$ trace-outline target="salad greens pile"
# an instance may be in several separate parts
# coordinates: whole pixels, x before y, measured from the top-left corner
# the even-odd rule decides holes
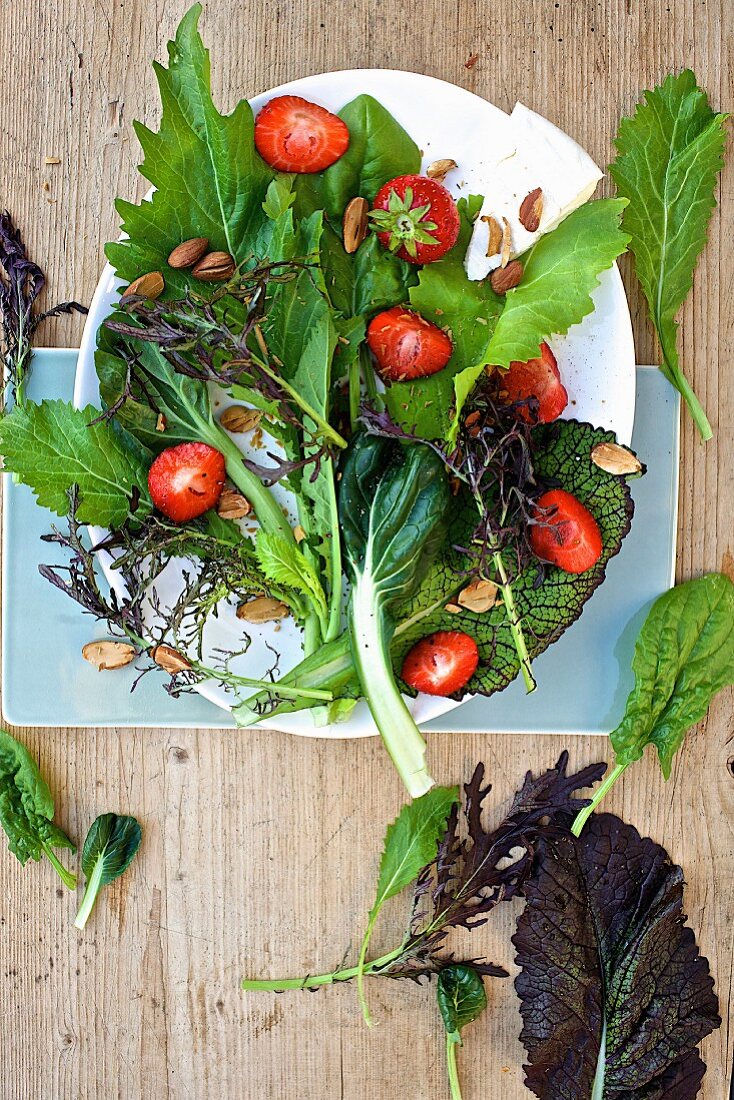
[[[58,516],[68,515],[69,531],[52,539],[73,552],[70,566],[44,566],[46,575],[124,638],[141,670],[161,665],[172,672],[174,693],[211,676],[231,692],[238,722],[311,706],[319,723],[347,717],[357,698],[364,695],[401,777],[415,796],[431,787],[423,740],[401,695],[400,672],[407,649],[431,631],[463,631],[479,646],[479,667],[458,693],[499,691],[520,673],[533,690],[532,660],[577,618],[629,527],[632,507],[626,480],[595,465],[591,450],[612,434],[575,421],[533,426],[499,400],[488,368],[534,358],[549,334],[564,334],[593,309],[591,293],[630,239],[620,226],[626,199],[590,201],[539,240],[524,259],[526,278],[505,296],[467,278],[462,260],[482,198],[459,199],[459,239],[433,263],[407,263],[372,232],[350,253],[341,240],[344,209],[356,196],[370,204],[388,180],[420,171],[422,157],[414,141],[377,101],[361,94],[338,113],[350,132],[347,152],[321,173],[277,172],[256,150],[253,112],[245,100],[224,116],[211,99],[209,57],[197,30],[198,4],[181,21],[166,66],[155,65],[163,107],[159,131],[135,124],[145,157],[140,170],[156,189],[140,204],[118,201],[124,237],[106,248],[119,279],[130,284],[153,271],[164,290],[151,300],[133,293],[122,299],[99,333],[96,362],[103,408],[76,410],[60,401],[15,408],[0,423],[0,448],[6,464]],[[190,522],[179,540],[154,507],[146,477],[156,454],[185,443],[206,444],[224,456],[226,475],[251,513],[246,530],[221,513]],[[216,592],[248,618],[248,602],[290,614],[303,629],[303,663],[283,673],[277,663],[253,677],[238,651],[212,661],[204,640],[206,613],[217,614]],[[408,305],[451,335],[451,360],[437,373],[380,386],[364,336],[376,311]],[[534,501],[543,490],[559,485],[590,510],[601,530],[602,553],[594,567],[577,575],[540,562],[528,538]],[[128,601],[93,592],[94,551],[85,545],[80,522],[112,530],[105,544],[128,586]],[[214,411],[221,392],[258,418],[266,454],[243,452]],[[201,240],[224,265],[224,277],[211,283],[168,261],[176,247]],[[173,559],[184,564],[186,581],[176,608],[162,608],[153,583]],[[476,581],[497,585],[499,603],[486,613],[455,604],[462,591]],[[289,488],[295,516],[286,515],[273,486]],[[156,628],[145,614],[146,599],[157,608]],[[178,656],[160,661],[166,645]]]

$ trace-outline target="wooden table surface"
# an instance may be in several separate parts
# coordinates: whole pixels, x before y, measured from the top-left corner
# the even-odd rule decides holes
[[[16,730],[35,754],[56,796],[59,822],[78,839],[96,814],[112,809],[137,815],[144,827],[143,848],[131,872],[109,889],[83,935],[72,929],[76,898],[58,887],[49,864],[21,866],[0,846],[2,1025],[1,1100],[171,1097],[383,1100],[394,1095],[420,1100],[446,1098],[442,1033],[432,990],[406,983],[372,982],[369,991],[378,1027],[365,1029],[351,987],[282,995],[242,995],[237,986],[241,975],[286,975],[333,968],[356,945],[373,888],[382,833],[403,802],[404,794],[377,741],[324,743],[264,731]],[[201,25],[214,54],[213,87],[222,107],[295,77],[335,68],[370,66],[416,70],[457,83],[510,110],[517,97],[555,121],[605,165],[620,114],[629,112],[641,90],[682,66],[691,65],[717,108],[733,108],[732,0],[497,0],[492,1],[314,0],[209,0]],[[150,59],[160,58],[188,0],[2,0],[0,38],[4,74],[0,131],[0,202],[10,209],[48,273],[53,295],[90,301],[102,262],[102,245],[118,233],[113,199],[142,195],[133,118],[156,124],[160,109]],[[665,846],[686,871],[686,910],[716,979],[725,1024],[703,1044],[706,1100],[726,1100],[732,1056],[730,1008],[734,931],[732,690],[723,692],[678,757],[668,785],[651,756],[629,771],[607,804]],[[687,417],[683,426],[678,566],[681,579],[720,568],[734,575],[732,443],[734,318],[731,228],[734,215],[734,158],[726,169],[708,246],[682,319],[682,361],[707,409],[715,441],[701,446]],[[518,1100],[526,1095],[512,981],[492,980],[486,1017],[469,1031],[460,1054],[465,1100]],[[492,735],[432,735],[428,743],[434,776],[443,783],[467,779],[476,760],[486,761],[498,814],[527,770],[552,764],[569,738]],[[471,945],[512,968],[511,930],[518,911],[507,904]],[[635,324],[638,362],[655,361],[657,351],[628,262],[622,264]],[[82,323],[72,318],[44,328],[41,343],[77,344]],[[571,761],[578,765],[606,756],[602,739],[570,738]],[[396,903],[374,939],[375,950],[392,947],[406,913]]]

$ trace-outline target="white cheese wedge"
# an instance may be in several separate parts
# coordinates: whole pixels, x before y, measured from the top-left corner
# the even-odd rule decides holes
[[[471,281],[484,278],[500,265],[500,255],[486,256],[489,238],[489,226],[481,217],[494,217],[501,227],[506,217],[511,231],[511,257],[521,255],[543,234],[553,229],[569,214],[592,196],[603,173],[579,145],[549,121],[518,102],[509,118],[510,126],[486,163],[485,197],[465,258],[465,268]],[[539,187],[543,190],[543,206],[539,229],[532,233],[527,231],[519,220],[520,207],[527,194]]]

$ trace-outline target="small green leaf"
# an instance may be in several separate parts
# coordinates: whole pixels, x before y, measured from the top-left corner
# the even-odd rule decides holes
[[[121,524],[128,515],[134,490],[141,496],[137,514],[144,515],[151,507],[147,486],[147,466],[140,455],[129,451],[118,431],[107,422],[91,423],[100,413],[91,406],[79,410],[60,400],[14,407],[0,422],[0,448],[6,469],[15,473],[23,483],[31,487],[41,505],[60,515],[68,512],[68,492],[74,485],[78,486],[80,499],[78,517],[81,521],[107,526]]]
[[[279,585],[284,585],[307,597],[314,603],[322,618],[326,617],[327,609],[326,600],[318,574],[294,541],[289,541],[278,535],[261,530],[258,534],[256,542],[256,551],[257,559],[264,574],[269,580]]]
[[[437,1001],[447,1034],[458,1039],[463,1028],[473,1021],[485,1010],[487,1003],[486,993],[482,977],[470,966],[460,964],[447,967],[439,973],[437,981]]]
[[[67,848],[75,852],[76,846],[52,820],[54,813],[54,803],[49,789],[42,777],[36,762],[27,749],[6,731],[0,729],[0,823],[7,837],[10,850],[23,865],[30,858],[38,862],[45,853],[66,885],[73,890],[76,885],[75,877],[62,866],[53,854],[52,848]]]
[[[609,169],[619,194],[630,200],[623,218],[624,229],[629,233],[637,271],[663,351],[662,371],[685,398],[705,440],[713,434],[704,411],[680,368],[676,343],[677,331],[675,316],[691,288],[694,267],[706,241],[709,221],[715,205],[715,186],[722,167],[726,135],[724,123],[728,115],[713,112],[692,71],[671,75],[640,102],[633,117],[622,119],[616,141],[618,157]]]
[[[91,826],[85,841],[82,854],[82,868],[86,878],[85,893],[74,926],[83,929],[94,906],[100,889],[124,873],[134,857],[140,845],[142,833],[138,820],[131,816],[108,813],[98,817]]]
[[[726,686],[734,683],[734,584],[723,574],[709,574],[674,587],[655,600],[637,640],[633,660],[635,685],[628,699],[624,719],[610,735],[619,765],[625,766],[641,757],[648,743],[655,746],[665,778],[669,777],[673,758],[689,729],[705,715],[715,694]]]

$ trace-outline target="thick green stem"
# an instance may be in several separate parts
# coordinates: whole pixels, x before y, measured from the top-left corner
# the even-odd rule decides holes
[[[367,952],[377,915],[376,913],[371,913],[366,931],[362,941],[357,966],[357,985],[358,997],[364,1020],[368,1027],[371,1027],[373,1022],[369,1009],[364,990],[364,980]]]
[[[42,845],[42,849],[64,884],[69,890],[75,890],[77,886],[77,879],[75,874],[71,872],[62,864],[49,845],[44,842]]]
[[[104,870],[104,862],[103,858],[98,858],[95,864],[91,874],[86,883],[85,890],[81,905],[74,922],[74,926],[79,929],[83,929],[92,911],[102,884],[102,877]]]
[[[291,398],[304,414],[312,420],[318,429],[318,434],[325,440],[342,449],[347,448],[347,441],[318,413],[316,409],[299,394],[285,379],[262,360],[256,360],[261,369],[265,371]]]
[[[366,577],[370,576],[367,568],[352,587],[350,625],[353,658],[364,696],[389,754],[412,799],[424,794],[435,784],[425,765],[426,744],[397,686],[389,651],[389,633],[383,617],[374,606],[374,588]]]
[[[664,342],[662,346],[663,356],[663,364],[661,369],[673,386],[678,389],[684,399],[699,430],[703,441],[706,442],[712,438],[713,432],[705,411],[682,370],[679,366],[673,365]],[[654,320],[659,333],[661,330],[660,317]]]
[[[446,1046],[446,1052],[448,1076],[451,1092],[451,1100],[462,1100],[456,1053],[457,1047],[461,1045],[461,1041],[457,1032],[447,1033]]]
[[[258,477],[244,465],[241,453],[234,443],[221,430],[211,441],[214,446],[224,454],[227,474],[253,507],[257,519],[263,529],[295,542],[294,535],[286,516],[270,490],[264,486]]]
[[[300,978],[278,979],[242,979],[241,988],[246,991],[281,991],[299,989],[315,989],[323,986],[351,980],[357,976],[358,966],[318,975],[310,975]],[[400,956],[403,950],[402,946],[389,953],[369,962],[364,968],[364,974],[368,976],[378,974]]]
[[[613,770],[608,774],[595,793],[590,804],[578,813],[572,825],[571,831],[574,836],[579,837],[586,822],[609,790],[626,769],[629,764],[617,764]]]
[[[514,643],[520,662],[521,669],[526,688],[528,694],[534,691],[537,686],[533,673],[521,623],[516,607],[511,585],[508,579],[500,551],[493,554],[493,561],[501,582],[500,588],[505,606]]]

